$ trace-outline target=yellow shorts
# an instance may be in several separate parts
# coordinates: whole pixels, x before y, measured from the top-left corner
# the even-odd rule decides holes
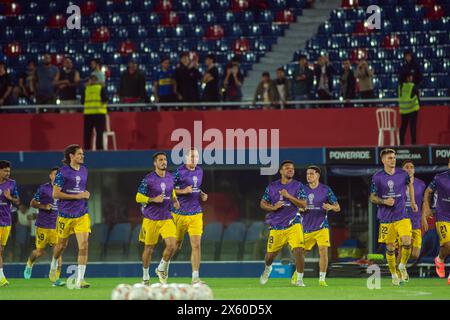
[[[146,245],[156,245],[158,242],[160,234],[163,239],[171,237],[176,238],[176,228],[174,223],[172,219],[162,220],[152,220],[144,217],[139,237],[139,241],[144,243]]]
[[[176,227],[176,237],[177,241],[182,241],[186,232],[188,232],[189,236],[201,236],[203,232],[203,214],[201,213],[194,215],[181,215],[172,213],[173,221]]]
[[[0,226],[0,243],[2,247],[5,247],[7,243],[9,236],[11,228],[11,226]]]
[[[439,235],[440,242],[440,246],[443,246],[445,243],[450,242],[450,232],[449,234],[450,228],[450,223],[448,222],[438,221],[440,222],[436,222],[436,228]]]
[[[330,247],[330,239],[329,230],[328,228],[325,228],[309,233],[304,233],[305,250],[310,251],[314,246],[315,245],[321,246]]]
[[[421,229],[412,229],[412,238],[411,243],[412,247],[419,248],[420,250],[422,243],[422,234]],[[397,248],[402,245],[401,239],[402,238],[398,237],[396,246]]]
[[[281,250],[285,246],[283,245],[289,244],[291,250],[299,247],[304,249],[304,239],[302,225],[298,223],[286,229],[282,230],[270,230],[269,236],[267,244],[267,252],[277,252]]]
[[[58,238],[58,234],[56,229],[50,229],[37,227],[36,230],[36,239],[35,243],[37,249],[45,249],[47,245],[53,246],[57,244]]]
[[[81,217],[77,218],[68,218],[58,217],[57,224],[57,234],[58,238],[64,238],[62,239],[68,238],[71,234],[78,233],[91,233],[91,227],[90,229],[91,224],[89,214],[86,214]]]
[[[398,237],[408,236],[412,237],[412,225],[410,219],[406,218],[392,223],[384,223],[380,224],[378,242],[380,243],[395,244]]]

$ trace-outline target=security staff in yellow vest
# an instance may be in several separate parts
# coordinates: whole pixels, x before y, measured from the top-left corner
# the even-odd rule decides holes
[[[92,140],[93,129],[95,128],[96,134],[96,150],[103,150],[103,134],[106,128],[107,102],[108,100],[106,90],[98,80],[95,75],[91,75],[88,79],[83,96],[81,100],[84,106],[84,149],[88,150],[92,148],[91,144]]]
[[[400,144],[403,145],[405,144],[405,137],[407,128],[409,123],[410,128],[411,140],[411,144],[414,145],[416,144],[416,130],[418,114],[420,106],[419,103],[419,94],[416,86],[413,81],[413,75],[409,74],[406,78],[406,82],[400,83],[398,90],[399,100],[399,106],[401,118],[400,139]]]

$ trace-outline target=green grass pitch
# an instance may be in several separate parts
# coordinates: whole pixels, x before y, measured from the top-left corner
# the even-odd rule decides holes
[[[447,285],[447,279],[429,278],[413,278],[406,285],[399,287],[392,286],[389,278],[382,278],[381,289],[369,290],[366,286],[366,278],[327,278],[328,287],[319,287],[317,278],[305,278],[306,287],[302,288],[291,286],[289,279],[270,279],[266,285],[261,286],[256,278],[203,278],[214,291],[214,299],[223,300],[262,300],[266,299],[281,300],[307,300],[311,299],[326,300],[389,300],[393,299],[408,300],[435,300],[450,299],[450,285]],[[88,289],[71,290],[65,287],[52,287],[47,279],[33,279],[29,280],[19,279],[9,279],[10,283],[8,287],[0,288],[0,300],[106,300],[110,299],[111,291],[118,284],[123,283],[134,284],[141,280],[136,278],[89,278],[92,287]],[[168,283],[189,283],[189,278],[170,278]],[[158,279],[152,278],[153,283]]]

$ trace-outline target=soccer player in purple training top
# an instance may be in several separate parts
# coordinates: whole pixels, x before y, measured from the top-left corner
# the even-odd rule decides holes
[[[428,230],[427,218],[431,216],[430,201],[431,195],[433,192],[437,195],[436,204],[436,212],[435,216],[436,224],[436,228],[438,232],[440,240],[440,248],[439,255],[435,258],[436,272],[441,279],[445,277],[445,258],[450,255],[450,160],[449,158],[448,166],[448,170],[440,174],[436,174],[432,181],[429,185],[425,192],[423,206],[422,221],[425,231]],[[448,285],[450,285],[450,274],[447,281]]]
[[[304,235],[305,247],[305,253],[309,252],[316,244],[319,249],[319,267],[320,271],[319,276],[319,286],[327,286],[325,279],[328,266],[328,249],[330,245],[329,225],[327,219],[327,215],[329,211],[340,212],[340,206],[334,193],[329,186],[319,182],[321,171],[319,167],[310,165],[307,169],[306,176],[308,184],[304,187],[307,200],[307,206],[305,210],[299,209],[302,214],[302,223]],[[294,273],[292,279],[293,285],[297,280],[297,273]]]
[[[304,243],[302,226],[298,214],[299,208],[306,208],[306,198],[303,184],[294,179],[294,163],[289,160],[281,162],[280,171],[281,179],[272,182],[266,189],[260,203],[260,207],[265,211],[269,212],[266,217],[266,222],[269,226],[270,231],[267,246],[267,252],[265,258],[265,268],[260,278],[260,284],[266,284],[270,276],[273,261],[281,249],[288,243],[295,257],[296,270],[298,279],[295,285],[303,288],[304,258],[303,250]]]
[[[36,227],[36,249],[32,251],[31,255],[28,259],[24,272],[24,279],[31,279],[33,265],[36,260],[45,254],[46,245],[55,246],[57,242],[58,236],[56,229],[56,225],[58,214],[57,200],[53,198],[53,188],[56,174],[59,169],[58,167],[53,167],[50,172],[50,182],[40,185],[32,200],[31,201],[30,206],[39,210],[37,218],[35,223]],[[61,255],[58,260],[57,279],[53,286],[64,286],[65,283],[58,278],[61,272],[62,260]]]
[[[144,243],[145,247],[142,255],[143,271],[143,285],[150,285],[149,267],[152,254],[158,242],[160,234],[165,242],[166,246],[160,263],[155,272],[158,276],[161,283],[167,284],[169,262],[176,248],[176,228],[170,211],[172,204],[175,209],[179,209],[179,204],[174,189],[174,180],[172,174],[167,171],[167,158],[165,153],[159,152],[153,155],[154,171],[146,175],[139,186],[136,196],[136,202],[142,205],[141,211],[144,216],[141,229],[139,236],[139,241]]]
[[[386,258],[392,278],[393,285],[398,286],[409,278],[406,269],[406,264],[411,254],[411,241],[412,229],[411,220],[407,218],[406,203],[406,193],[408,190],[411,201],[411,206],[413,213],[418,211],[415,201],[414,187],[408,174],[405,170],[396,167],[396,152],[392,149],[383,149],[381,152],[381,158],[384,168],[373,175],[372,179],[370,201],[378,206],[377,217],[380,223],[379,236],[378,242],[386,244]],[[401,260],[398,268],[402,277],[398,278],[397,271],[395,253],[395,243],[398,236],[401,240]]]
[[[200,201],[207,202],[207,194],[202,191],[201,188],[203,177],[203,170],[197,165],[199,161],[199,152],[195,149],[191,149],[186,156],[186,163],[179,167],[174,174],[175,178],[175,189],[181,208],[172,210],[172,214],[176,229],[177,250],[180,250],[185,233],[188,232],[190,239],[191,247],[192,283],[202,283],[199,277],[199,271],[201,256],[201,236],[203,232],[203,215]]]
[[[19,206],[20,202],[17,186],[15,181],[9,178],[11,173],[11,162],[4,160],[0,160],[0,288],[9,285],[9,283],[6,278],[3,271],[3,252],[8,240],[11,228],[11,205]]]
[[[402,168],[407,172],[413,184],[416,204],[417,204],[418,212],[413,212],[411,206],[411,200],[408,191],[406,194],[407,199],[406,202],[406,209],[408,218],[411,220],[412,228],[412,247],[411,258],[417,259],[420,253],[422,242],[421,220],[422,216],[422,211],[421,211],[426,184],[420,179],[414,176],[415,172],[415,168],[414,163],[410,160],[405,160],[402,164]],[[402,240],[398,239],[399,247],[399,254],[397,258],[397,264],[399,264],[401,255],[401,241]],[[409,279],[404,280],[408,281]]]
[[[64,151],[63,165],[58,171],[56,175],[53,187],[53,198],[58,200],[58,217],[57,224],[58,242],[53,251],[53,255],[50,267],[49,278],[52,282],[58,281],[58,261],[67,246],[70,234],[75,234],[78,245],[78,263],[77,276],[75,288],[79,289],[84,288],[89,288],[90,284],[86,282],[84,278],[88,257],[88,241],[91,223],[88,211],[88,206],[87,201],[91,194],[86,190],[88,174],[87,168],[83,166],[84,162],[84,152],[80,145],[69,145]]]

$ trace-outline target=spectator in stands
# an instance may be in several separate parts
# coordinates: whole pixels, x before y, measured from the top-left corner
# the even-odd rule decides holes
[[[286,102],[291,100],[291,86],[290,81],[287,77],[286,79],[285,70],[281,67],[277,69],[277,78],[275,82],[277,89],[280,103],[284,106],[285,106]]]
[[[36,104],[55,104],[56,95],[55,88],[56,81],[59,76],[59,71],[57,67],[51,64],[51,57],[49,54],[45,54],[43,60],[43,64],[37,67],[36,72]]]
[[[263,109],[268,109],[272,106],[279,101],[279,96],[277,87],[274,81],[270,79],[270,73],[266,71],[262,73],[262,78],[255,91],[254,95],[253,104],[257,101],[264,102]]]
[[[351,68],[351,64],[349,60],[348,59],[343,61],[343,72],[340,79],[341,92],[341,96],[346,102],[350,100],[355,98],[356,82],[353,71]]]
[[[240,62],[239,57],[234,57],[231,62],[232,63],[227,64],[226,68],[225,75],[223,82],[224,92],[224,101],[242,101],[242,87],[244,79],[243,75],[240,70],[239,66]]]
[[[127,70],[121,75],[120,82],[118,90],[118,95],[122,103],[142,103],[147,101],[147,98],[145,86],[145,76],[143,72],[138,69],[137,63],[134,59],[130,59]]]
[[[311,99],[311,93],[313,85],[314,77],[314,72],[310,69],[308,65],[308,61],[306,55],[300,55],[298,65],[295,65],[293,72],[294,88],[293,87],[294,100],[306,100]]]
[[[216,59],[214,54],[208,54],[205,59],[206,70],[203,76],[202,81],[204,85],[204,88],[202,97],[202,101],[207,102],[216,102],[220,101],[219,84],[219,72],[217,67],[215,63]]]
[[[405,140],[406,130],[409,124],[410,128],[411,140],[411,144],[414,145],[416,144],[416,133],[417,119],[420,107],[418,96],[418,92],[417,87],[414,82],[414,73],[411,73],[406,77],[405,82],[399,84],[398,95],[399,93],[399,106],[401,117],[400,140],[400,144],[403,145],[405,144]]]
[[[399,82],[401,83],[406,82],[406,80],[410,74],[413,74],[413,82],[416,86],[418,89],[423,79],[423,76],[419,65],[415,59],[412,52],[407,50],[404,54],[404,64],[401,66],[399,74]]]
[[[70,58],[65,58],[62,67],[56,80],[56,84],[58,91],[59,100],[61,105],[73,105],[77,103],[77,90],[80,83],[80,75],[78,71],[74,69],[72,61]],[[66,109],[62,108],[61,113],[69,112],[72,113],[76,111],[75,109]]]
[[[158,71],[154,80],[153,85],[153,92],[155,99],[156,103],[171,103],[177,101],[176,90],[176,82],[174,76],[174,71],[170,65],[170,59],[167,57],[163,57],[161,60],[161,67]]]
[[[199,64],[198,60],[198,56],[195,54],[191,54],[188,52],[183,52],[180,56],[180,61],[178,66],[175,71],[175,80],[177,84],[176,90],[178,99],[182,102],[187,103],[198,102],[200,101],[198,84],[202,77],[201,73],[198,69]],[[192,107],[183,107],[184,110],[190,109]]]
[[[0,61],[0,106],[7,105],[11,104],[10,103],[10,99],[13,89],[13,85],[10,76],[7,72],[6,68],[6,64],[4,62]]]
[[[24,97],[27,101],[28,105],[34,102],[34,100],[36,89],[36,70],[37,64],[35,60],[30,60],[27,64],[27,69],[20,75],[19,80],[18,86],[15,87],[13,93],[17,98]]]
[[[20,204],[19,206],[19,210],[17,212],[18,220],[18,224],[19,224],[28,228],[32,227],[31,226],[31,222],[33,219],[33,213],[31,209],[24,204]]]
[[[359,95],[360,99],[374,99],[373,75],[373,71],[368,65],[367,60],[361,59],[358,63],[356,71],[356,77],[358,81],[359,87]]]
[[[105,85],[105,74],[101,67],[101,60],[97,58],[94,58],[90,60],[91,74],[89,75],[94,75],[97,79],[98,83]]]
[[[334,68],[329,61],[327,56],[323,55],[319,57],[319,58],[317,63],[315,67],[315,75],[317,82],[316,87],[318,98],[321,100],[329,100],[333,98],[332,91],[333,93],[333,76],[336,72]]]
[[[106,128],[107,103],[108,99],[105,87],[98,80],[95,75],[91,75],[88,80],[81,100],[84,107],[84,149],[88,150],[92,148],[92,141],[91,137],[94,127],[96,132],[96,150],[103,150],[103,134]]]

